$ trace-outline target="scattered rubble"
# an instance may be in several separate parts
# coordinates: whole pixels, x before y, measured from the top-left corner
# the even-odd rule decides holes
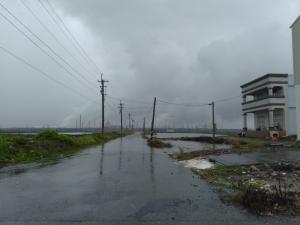
[[[300,162],[281,162],[277,163],[266,163],[250,165],[236,166],[218,166],[214,168],[203,170],[192,170],[204,179],[213,184],[225,193],[223,200],[230,202],[236,203],[245,207],[251,211],[260,215],[271,215],[275,214],[288,215],[300,215]]]

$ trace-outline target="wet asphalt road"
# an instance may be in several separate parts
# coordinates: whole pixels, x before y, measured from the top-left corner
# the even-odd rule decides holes
[[[190,170],[176,164],[159,150],[152,150],[146,145],[146,141],[136,134],[125,138],[112,141],[104,146],[93,147],[76,156],[62,160],[58,163],[40,168],[33,168],[16,175],[0,177],[0,225],[32,225],[94,224],[126,224],[130,225],[141,224],[203,224],[232,225],[279,224],[292,225],[300,224],[300,218],[279,218],[257,217],[246,212],[245,210],[223,204],[219,199],[217,194],[205,182],[194,176]]]

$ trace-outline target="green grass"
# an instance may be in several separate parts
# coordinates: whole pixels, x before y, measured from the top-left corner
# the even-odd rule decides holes
[[[229,137],[224,137],[224,139],[228,140],[229,144],[230,144],[235,148],[250,148],[248,149],[262,148],[269,144],[270,144],[270,140],[256,138],[242,137],[244,138],[237,137],[227,136]]]
[[[121,134],[117,132],[110,132],[103,135],[99,135],[94,134],[78,136],[71,136],[60,134],[54,131],[46,131],[33,135],[10,135],[0,134],[0,163],[6,164],[13,163],[25,163],[37,161],[42,160],[55,159],[71,155],[75,153],[81,149],[85,147],[104,143],[116,138],[121,137]]]

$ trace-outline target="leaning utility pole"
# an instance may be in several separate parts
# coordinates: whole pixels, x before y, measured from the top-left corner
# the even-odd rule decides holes
[[[134,124],[135,120],[133,118],[131,121],[131,127],[132,131],[134,128]]]
[[[145,122],[146,118],[144,116],[143,123],[143,133],[145,133]]]
[[[215,103],[213,102],[208,105],[212,106],[212,134],[213,138],[215,138],[216,132],[215,116]]]
[[[120,109],[121,123],[121,136],[123,133],[123,104],[121,100],[120,102],[119,109]]]
[[[107,81],[103,80],[103,75],[101,72],[101,78],[100,82],[98,79],[98,82],[102,85],[100,85],[102,100],[102,127],[101,132],[103,136],[104,132],[105,122],[105,115],[104,117],[105,110],[104,108],[105,104],[104,106],[105,94],[105,88],[108,86],[105,86],[105,83],[109,81]]]
[[[153,112],[151,126],[151,140],[153,138],[154,132],[154,123],[155,117],[156,103],[156,96],[154,99],[153,110]]]
[[[130,113],[128,114],[129,118],[129,124],[128,127],[130,131],[131,128],[131,114]]]

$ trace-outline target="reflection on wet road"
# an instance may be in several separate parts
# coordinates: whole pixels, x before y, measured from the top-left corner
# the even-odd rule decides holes
[[[55,164],[40,168],[32,168],[22,173],[0,178],[0,225],[27,224],[41,225],[48,224],[127,224],[131,225],[138,224],[230,224],[238,225],[249,224],[299,224],[300,220],[296,218],[268,218],[252,216],[244,210],[223,204],[219,199],[217,194],[203,181],[194,175],[190,170],[178,165],[164,154],[163,150],[151,149],[146,145],[146,141],[136,134],[122,139],[117,139],[105,145],[91,148],[78,155],[63,160]]]

